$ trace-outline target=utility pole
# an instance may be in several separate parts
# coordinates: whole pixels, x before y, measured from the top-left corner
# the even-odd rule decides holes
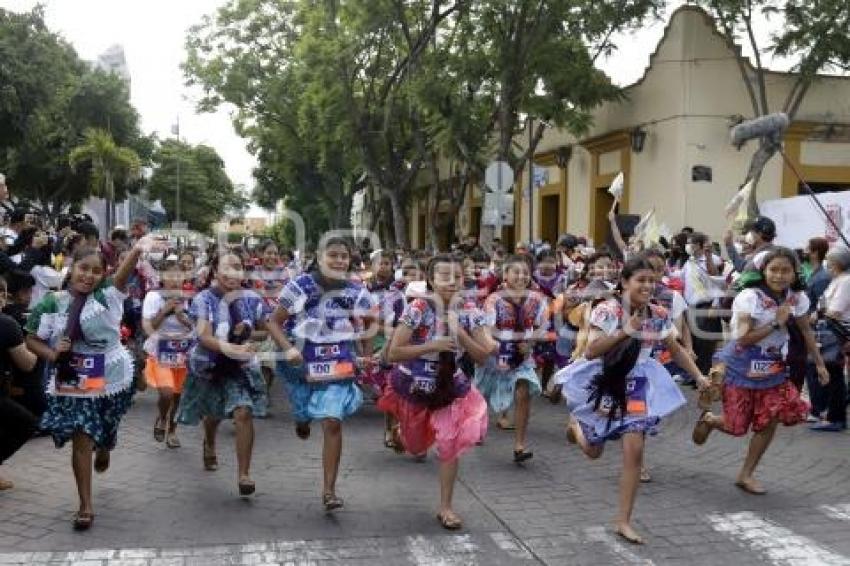
[[[179,115],[178,115],[176,124],[172,127],[172,132],[176,137],[177,143],[175,147],[176,165],[176,197],[175,218],[176,222],[180,222],[181,203],[180,200],[180,178],[181,174],[180,165],[181,160],[179,155],[180,147],[180,134]]]
[[[528,119],[529,138],[528,139],[529,144],[528,148],[529,152],[528,165],[528,191],[529,231],[528,249],[531,251],[533,248],[533,209],[534,187],[534,156],[532,151],[533,139],[533,118],[529,114]]]

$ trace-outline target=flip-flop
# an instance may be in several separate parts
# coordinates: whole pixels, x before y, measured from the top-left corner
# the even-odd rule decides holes
[[[513,457],[513,461],[518,464],[524,462],[533,458],[533,452],[524,450],[514,450]]]
[[[254,481],[249,479],[239,480],[238,484],[239,492],[240,496],[248,496],[252,495],[255,491],[256,486]]]
[[[458,517],[456,515],[453,517],[446,513],[439,513],[436,517],[440,523],[442,527],[448,530],[457,530],[462,528],[463,524],[462,520]]]
[[[736,481],[735,486],[744,491],[750,494],[755,495],[765,495],[768,491],[761,487],[756,488],[746,482]]]
[[[344,503],[342,499],[331,493],[325,493],[322,498],[322,501],[325,508],[326,512],[330,512],[344,507]]]
[[[637,545],[641,545],[645,544],[644,539],[638,535],[632,536],[628,535],[618,528],[615,533],[621,538],[631,544]]]
[[[73,522],[73,526],[74,530],[79,531],[84,531],[88,530],[92,526],[94,518],[94,513],[88,513],[78,512],[74,514]]]
[[[296,435],[299,439],[303,440],[307,440],[310,436],[311,431],[309,423],[296,423],[295,429]]]

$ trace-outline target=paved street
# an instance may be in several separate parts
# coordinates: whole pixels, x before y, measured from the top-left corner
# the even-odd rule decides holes
[[[272,418],[258,422],[254,466],[258,492],[251,501],[237,498],[232,427],[223,425],[219,447],[220,470],[212,474],[201,470],[200,429],[181,428],[182,449],[170,450],[152,440],[154,393],[142,393],[122,426],[120,442],[108,474],[95,477],[95,525],[89,533],[73,533],[69,519],[76,503],[69,447],[57,452],[48,438],[32,441],[3,468],[3,475],[16,482],[16,489],[0,494],[0,564],[76,564],[88,566],[167,566],[234,564],[624,564],[850,564],[850,435],[814,435],[803,427],[780,430],[759,475],[771,492],[763,497],[746,496],[731,485],[745,448],[742,442],[717,435],[699,450],[689,439],[695,404],[668,422],[661,435],[648,441],[648,462],[655,480],[639,493],[636,524],[650,544],[643,547],[626,546],[612,535],[609,525],[615,511],[620,449],[613,443],[601,460],[592,463],[563,441],[564,410],[543,400],[535,403],[530,436],[536,456],[524,469],[511,463],[511,435],[492,428],[486,444],[464,460],[455,504],[467,527],[456,535],[442,530],[434,518],[438,489],[434,458],[423,464],[398,456],[382,447],[381,417],[371,404],[345,425],[345,447],[338,493],[347,500],[344,511],[326,517],[320,505],[320,434],[305,442],[297,440],[280,390],[276,389]]]

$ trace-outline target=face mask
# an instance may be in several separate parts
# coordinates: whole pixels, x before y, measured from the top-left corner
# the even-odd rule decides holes
[[[752,245],[750,246],[755,245],[755,236],[752,232],[748,232],[745,237],[745,240],[747,244]]]
[[[694,256],[694,250],[695,252],[694,245],[689,243],[685,245],[685,253],[690,256]]]
[[[739,242],[735,242],[733,245],[734,248],[738,254],[742,254],[743,252],[743,244]]]
[[[151,252],[148,254],[148,258],[152,261],[157,262],[162,260],[164,255],[163,252]]]

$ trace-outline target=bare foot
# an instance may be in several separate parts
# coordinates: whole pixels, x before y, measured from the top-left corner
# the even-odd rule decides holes
[[[629,523],[617,523],[616,528],[616,533],[622,538],[628,542],[633,544],[640,545],[644,544],[643,538],[633,529]]]
[[[437,518],[441,525],[448,530],[456,530],[462,528],[463,524],[459,516],[451,509],[445,509],[438,512]]]
[[[757,480],[751,477],[745,478],[740,477],[736,480],[735,485],[742,490],[754,495],[765,495],[767,492]]]

